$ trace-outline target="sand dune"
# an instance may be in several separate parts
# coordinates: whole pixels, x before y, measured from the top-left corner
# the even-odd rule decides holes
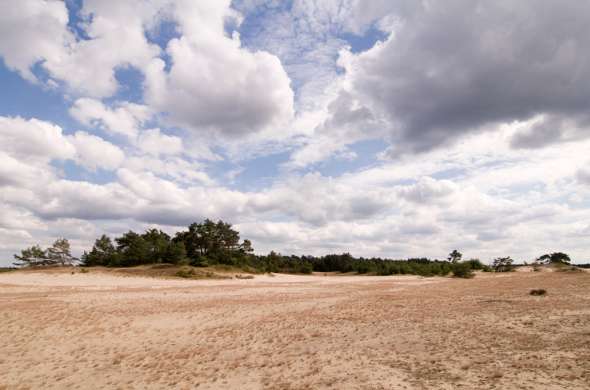
[[[265,275],[249,280],[179,280],[116,276],[98,272],[76,273],[11,272],[0,275],[0,388],[116,388],[157,389],[161,388],[312,389],[452,389],[459,388],[586,389],[590,387],[590,275],[586,273],[515,273],[504,275],[481,275],[471,280],[407,277]],[[532,297],[528,293],[531,288],[546,288],[548,296]]]

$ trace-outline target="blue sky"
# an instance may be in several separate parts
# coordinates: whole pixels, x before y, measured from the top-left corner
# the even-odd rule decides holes
[[[446,6],[407,1],[295,0],[288,2],[252,0],[208,2],[173,0],[147,2],[27,0],[0,4],[0,250],[0,264],[7,264],[18,249],[36,243],[48,246],[56,237],[69,237],[77,254],[90,247],[97,236],[155,227],[174,232],[193,220],[219,217],[234,223],[260,254],[272,250],[290,254],[319,254],[343,250],[359,256],[440,257],[456,248],[485,261],[508,254],[524,262],[547,251],[566,251],[578,261],[589,260],[590,185],[588,112],[590,64],[586,41],[588,4],[524,1],[518,8],[508,1],[476,6],[470,1],[457,0]]]

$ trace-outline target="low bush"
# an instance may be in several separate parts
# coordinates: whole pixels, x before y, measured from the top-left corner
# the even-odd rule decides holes
[[[453,264],[452,269],[452,274],[454,277],[463,278],[471,278],[475,276],[471,267],[469,263],[468,262],[465,262],[461,263],[457,263]]]
[[[532,289],[529,294],[535,296],[541,296],[546,295],[547,291],[544,289]]]
[[[175,276],[183,278],[192,278],[196,275],[193,269],[192,268],[188,269],[186,268],[182,268],[175,273]]]

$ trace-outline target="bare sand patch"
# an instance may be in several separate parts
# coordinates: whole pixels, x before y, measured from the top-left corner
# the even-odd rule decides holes
[[[209,280],[181,280],[115,276],[107,273],[13,272],[0,275],[0,388],[158,388],[315,389],[404,389],[507,388],[587,389],[590,385],[590,279],[589,273],[540,272],[481,275],[469,281],[445,278],[297,275],[258,275],[253,279]],[[547,296],[537,297],[528,295],[531,288],[547,288]]]

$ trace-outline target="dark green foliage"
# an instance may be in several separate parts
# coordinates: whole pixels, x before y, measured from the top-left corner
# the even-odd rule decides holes
[[[178,232],[173,241],[183,243],[186,251],[186,255],[197,265],[203,263],[205,258],[210,259],[223,264],[233,264],[232,256],[241,250],[245,253],[252,252],[251,242],[245,241],[241,246],[239,242],[240,238],[239,234],[236,230],[232,229],[232,225],[224,222],[220,220],[216,223],[211,220],[207,219],[202,223],[194,223],[189,226],[188,231]]]
[[[549,254],[545,254],[539,257],[536,261],[541,263],[564,264],[569,264],[571,261],[570,257],[566,254],[561,252],[556,252]]]
[[[471,265],[467,262],[462,262],[458,263],[453,263],[452,268],[452,273],[454,277],[465,278],[472,278],[474,275],[473,271],[470,266]]]
[[[92,249],[89,253],[85,252],[81,257],[83,266],[113,266],[121,262],[117,260],[118,255],[110,238],[103,234],[100,238],[96,240]]]
[[[400,275],[409,274],[427,277],[452,275],[460,277],[472,277],[474,270],[490,270],[476,258],[460,263],[461,254],[455,250],[450,255],[451,262],[418,258],[403,260],[396,260],[377,258],[357,258],[348,253],[319,256],[285,256],[273,251],[266,255],[255,255],[250,240],[243,240],[240,244],[240,234],[228,223],[222,221],[214,222],[208,219],[200,223],[192,223],[187,230],[176,233],[173,238],[160,230],[152,229],[140,234],[130,231],[115,239],[116,247],[106,235],[97,240],[91,251],[83,256],[83,265],[124,266],[131,266],[143,264],[168,263],[201,267],[222,265],[239,268],[247,272],[288,273],[309,274],[313,272],[332,272],[380,275]],[[192,274],[178,276],[193,278]]]
[[[450,262],[454,263],[458,263],[462,258],[462,254],[455,249],[449,254],[448,259]]]
[[[178,264],[185,261],[187,257],[187,255],[184,244],[183,242],[169,242],[167,247],[166,254],[164,260],[173,264]]]
[[[493,268],[495,272],[510,272],[514,270],[513,261],[510,256],[506,257],[500,257],[493,260],[492,267]]]
[[[147,264],[169,263],[174,264],[190,264],[198,266],[204,266],[216,264],[239,265],[246,264],[253,251],[251,242],[246,240],[240,245],[239,240],[239,233],[231,228],[230,224],[220,221],[216,223],[206,219],[203,223],[190,225],[188,231],[178,232],[173,239],[166,233],[157,229],[151,229],[142,234],[130,231],[115,239],[116,247],[112,242],[110,238],[105,235],[98,239],[90,252],[85,252],[81,259],[84,266],[133,266]]]
[[[96,240],[93,248],[89,253],[85,252],[82,257],[82,265],[87,266],[108,266],[112,267],[121,266],[131,266],[143,264],[169,263],[176,264],[182,261],[186,258],[186,252],[183,242],[175,242],[171,240],[169,235],[159,230],[151,229],[140,235],[134,232],[130,231],[115,239],[117,246],[115,247],[109,237],[105,235]]]
[[[313,271],[313,266],[310,262],[303,260],[305,261],[300,262],[300,266],[299,269],[300,273],[305,274],[311,274]]]
[[[117,251],[120,255],[120,266],[135,266],[137,265],[153,263],[153,256],[150,244],[140,235],[132,231],[129,231],[122,236],[115,239],[117,246]]]
[[[476,270],[480,270],[485,272],[489,272],[492,270],[490,266],[484,264],[478,259],[471,259],[466,261],[466,262],[470,264],[470,268],[475,271]]]
[[[147,258],[149,263],[154,263],[171,262],[169,258],[170,250],[170,236],[160,230],[154,229],[150,229],[140,236],[145,243],[147,252]]]
[[[25,266],[41,266],[52,265],[52,264],[47,257],[45,252],[38,244],[33,246],[22,250],[20,255],[15,254],[14,257],[18,261],[12,264],[19,267]]]

